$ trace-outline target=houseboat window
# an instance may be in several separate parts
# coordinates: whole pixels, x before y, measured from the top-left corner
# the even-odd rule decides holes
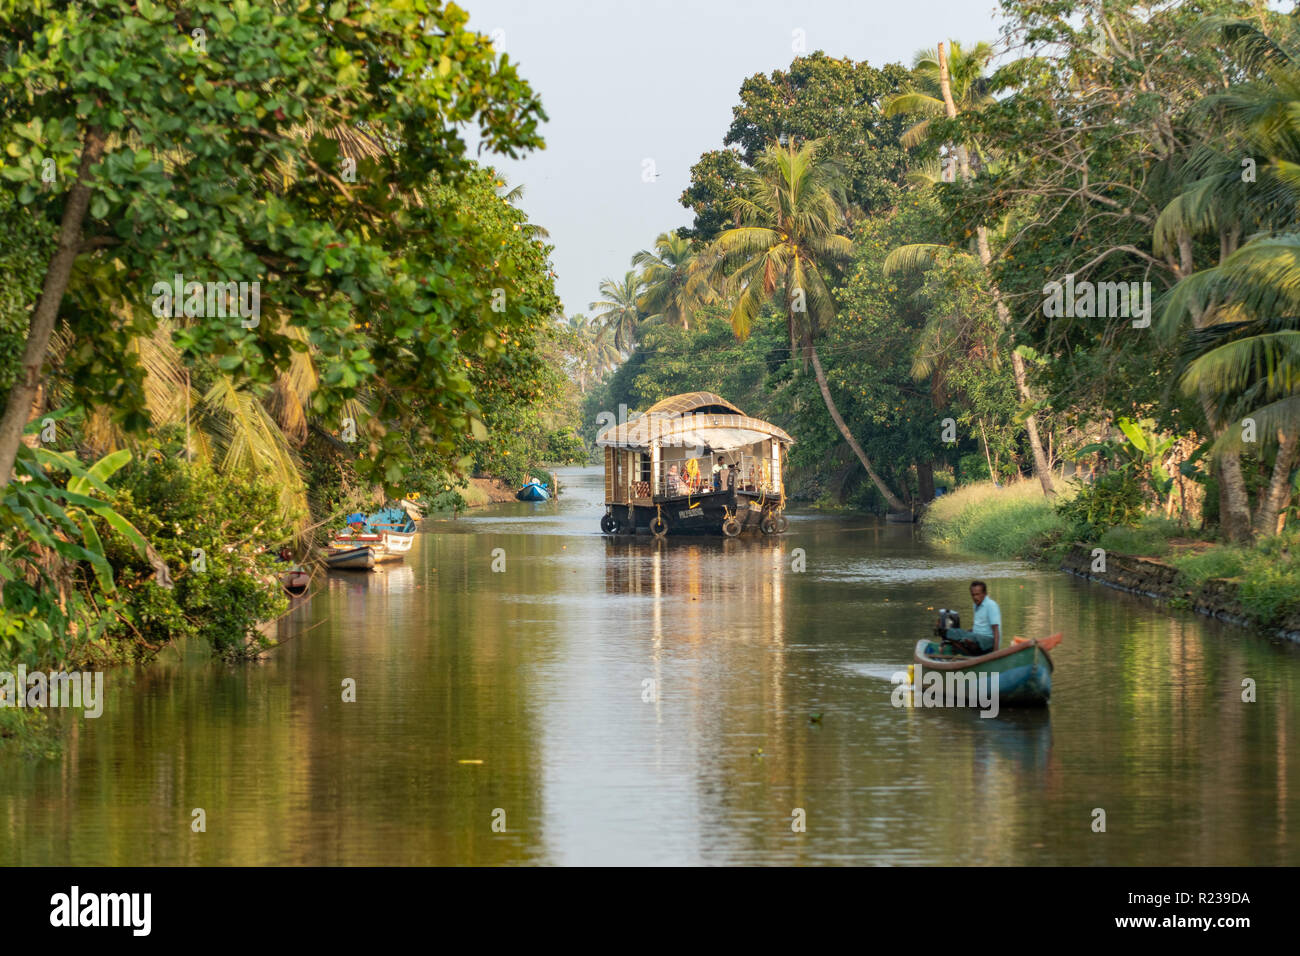
[[[650,482],[652,479],[652,467],[651,456],[647,454],[642,453],[638,455],[638,480],[642,482]]]

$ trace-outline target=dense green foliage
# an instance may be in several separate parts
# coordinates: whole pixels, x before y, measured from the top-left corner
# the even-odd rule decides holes
[[[139,532],[113,508],[107,480],[131,458],[128,452],[117,452],[86,467],[74,455],[23,446],[16,460],[22,477],[7,484],[0,508],[0,545],[5,560],[0,561],[0,579],[3,583],[3,605],[0,617],[0,661],[36,665],[44,662],[73,663],[103,655],[107,628],[120,612],[122,602],[100,528],[113,529],[137,555],[147,556],[147,544]]]
[[[769,144],[823,140],[828,150],[845,164],[847,200],[861,214],[887,209],[896,202],[906,171],[905,152],[900,141],[907,124],[900,119],[884,117],[879,109],[883,99],[900,91],[909,77],[906,69],[894,63],[878,69],[865,62],[830,58],[820,51],[795,59],[788,70],[755,75],[743,81],[733,120],[723,139],[730,150],[707,153],[692,170],[692,181],[681,201],[698,214],[690,236],[710,241],[735,220],[725,205],[739,190],[745,166],[752,166]]]
[[[365,473],[397,490],[411,437],[447,451],[480,413],[466,370],[475,359],[495,360],[507,351],[492,307],[494,287],[478,276],[467,282],[446,255],[475,224],[468,207],[451,216],[443,204],[402,201],[420,190],[458,175],[465,165],[455,124],[476,121],[488,146],[509,154],[541,144],[535,129],[543,115],[534,94],[453,6],[424,3],[231,4],[206,0],[141,3],[126,17],[118,0],[91,0],[74,6],[44,3],[0,7],[6,55],[2,66],[5,164],[0,176],[41,219],[56,223],[83,162],[93,178],[89,211],[81,227],[84,250],[67,290],[67,319],[74,342],[60,363],[78,405],[113,401],[115,418],[133,430],[149,425],[142,373],[130,341],[151,331],[156,321],[153,286],[180,273],[188,281],[259,281],[264,311],[305,332],[324,385],[311,396],[313,410],[334,424],[370,381],[371,414],[359,423]],[[172,335],[187,361],[211,361],[238,381],[270,383],[302,343],[269,318],[252,327],[225,317],[189,314]],[[348,167],[323,118],[336,128],[363,124],[385,138],[383,148]],[[45,185],[41,173],[53,165],[55,182]],[[409,29],[417,17],[427,29]]]
[[[1046,494],[1064,498],[1061,517],[1073,534],[1089,540],[1160,514],[1186,532],[1243,542],[1271,536],[1295,517],[1300,443],[1295,414],[1300,374],[1297,316],[1295,103],[1300,102],[1300,27],[1295,14],[1275,14],[1245,0],[1184,0],[1142,9],[1069,0],[1002,0],[1003,32],[1016,56],[995,61],[990,44],[948,42],[917,54],[910,70],[810,55],[745,80],[722,146],[701,156],[681,203],[693,211],[694,266],[678,270],[709,279],[719,302],[697,304],[675,332],[632,325],[625,301],[617,338],[626,363],[588,396],[586,411],[635,408],[671,392],[711,387],[795,435],[793,493],[883,509],[927,504],[937,475],[951,470],[958,482],[1036,476]],[[832,188],[843,215],[818,249],[795,236],[811,220],[792,216],[777,243],[753,227],[764,163],[816,140],[819,164],[842,173]],[[729,314],[740,342],[726,346],[713,316]],[[816,300],[800,315],[790,304],[796,291]],[[817,265],[804,282],[790,279],[800,262]],[[735,246],[747,269],[727,268]],[[620,285],[630,289],[646,276],[630,273]],[[768,198],[784,195],[774,179]]]
[[[93,0],[73,4],[0,2],[0,342],[0,386],[8,396],[5,420],[31,421],[0,511],[4,613],[0,621],[0,661],[58,664],[148,657],[172,640],[192,636],[228,657],[256,646],[257,625],[277,615],[284,601],[267,548],[289,543],[300,560],[344,513],[408,493],[431,505],[456,502],[459,478],[477,469],[520,477],[542,461],[570,461],[581,455],[574,370],[585,360],[586,343],[560,319],[546,234],[528,221],[493,169],[468,157],[461,131],[473,126],[484,149],[511,157],[540,146],[541,101],[485,36],[467,30],[464,10],[433,0],[307,4]],[[174,310],[162,291],[179,273],[185,282],[257,284],[259,306],[246,316],[223,297],[183,288]],[[68,271],[55,253],[60,238],[78,252]],[[43,333],[35,317],[52,301],[58,315]],[[25,344],[36,358],[23,373]]]
[[[154,455],[143,461],[134,461],[119,474],[113,504],[117,511],[145,535],[170,570],[171,587],[162,586],[151,563],[137,555],[118,534],[107,535],[106,553],[115,570],[116,580],[127,599],[109,633],[120,649],[130,648],[137,656],[150,656],[170,641],[198,637],[223,656],[238,656],[258,645],[257,625],[278,615],[288,604],[275,581],[275,550],[291,538],[290,525],[278,515],[275,499],[246,476],[222,476],[208,467]]]
[[[1142,487],[1132,473],[1124,471],[1110,471],[1087,483],[1080,482],[1074,497],[1058,506],[1058,511],[1067,522],[1074,537],[1086,541],[1096,540],[1106,529],[1135,526],[1147,512]]]

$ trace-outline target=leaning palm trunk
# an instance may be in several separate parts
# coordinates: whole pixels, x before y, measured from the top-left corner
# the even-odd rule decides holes
[[[1288,505],[1291,497],[1291,472],[1300,449],[1300,430],[1293,429],[1289,432],[1280,429],[1278,436],[1278,447],[1269,485],[1262,495],[1256,515],[1255,532],[1261,536],[1271,536],[1278,533],[1279,518]]]
[[[1050,465],[1041,442],[1035,414],[1031,412],[1026,416],[1026,427],[1034,463],[1034,470],[1047,497],[1055,494]],[[1011,328],[1011,314],[991,273],[992,258],[986,227],[980,225],[977,229],[977,244],[979,257],[989,280],[999,321],[1006,330]],[[943,43],[938,44],[938,60],[941,91],[947,117],[951,120],[958,115],[952,94],[947,57]],[[1030,402],[1031,396],[1023,357],[1013,349],[1011,356],[1013,372],[1018,395],[1022,402]],[[962,181],[969,181],[971,175],[968,155],[965,145],[957,144],[956,149],[957,164]]]
[[[791,361],[799,353],[812,360],[822,397],[833,422],[893,511],[904,511],[908,506],[880,478],[837,409],[813,342],[819,328],[825,328],[836,316],[835,301],[820,269],[834,261],[848,262],[852,253],[852,240],[836,231],[843,220],[845,202],[841,164],[821,158],[819,141],[806,141],[802,146],[773,144],[756,160],[754,169],[745,173],[745,190],[728,201],[737,218],[737,226],[722,233],[706,255],[712,274],[726,279],[728,287],[736,293],[730,321],[738,339],[745,339],[762,307],[785,291],[785,320],[791,343]]]
[[[60,228],[57,251],[51,260],[45,276],[41,295],[32,314],[19,376],[12,388],[0,424],[0,485],[7,484],[12,476],[19,445],[39,390],[39,374],[48,354],[50,341],[75,262],[81,247],[83,224],[91,198],[89,168],[98,162],[105,147],[104,136],[96,129],[87,133],[83,147],[76,182],[69,191]]]
[[[908,506],[895,495],[877,473],[863,450],[844,421],[830,393],[829,386],[815,347],[809,343],[807,347],[821,393],[828,411],[838,429],[863,466],[874,485],[887,502],[891,510],[897,512],[908,511]]]

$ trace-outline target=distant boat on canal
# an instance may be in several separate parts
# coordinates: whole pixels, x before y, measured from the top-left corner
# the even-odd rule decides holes
[[[533,478],[516,492],[516,499],[523,501],[547,501],[550,497],[550,492],[547,486]]]

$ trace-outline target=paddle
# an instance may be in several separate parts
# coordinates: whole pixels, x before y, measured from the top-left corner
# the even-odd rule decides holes
[[[1037,641],[1039,648],[1045,651],[1049,651],[1057,646],[1063,638],[1063,632],[1058,632],[1048,637]],[[1031,640],[1020,636],[1013,637],[1013,644],[1027,643]]]

